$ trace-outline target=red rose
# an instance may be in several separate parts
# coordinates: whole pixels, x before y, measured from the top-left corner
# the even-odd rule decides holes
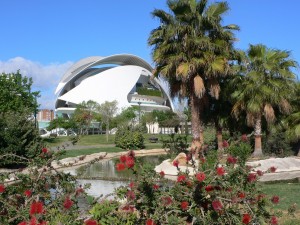
[[[27,222],[25,221],[23,221],[18,224],[19,225],[27,225]]]
[[[95,220],[89,219],[85,221],[85,225],[98,225],[97,221]],[[100,225],[100,224],[99,223],[99,225]]]
[[[149,219],[147,219],[146,224],[147,225],[155,225],[157,224],[153,221],[155,220]]]
[[[256,172],[258,176],[263,176],[263,172],[261,170],[257,170]]]
[[[127,198],[130,200],[134,200],[135,198],[135,193],[134,192],[130,190],[130,191],[127,192]]]
[[[125,163],[127,158],[127,156],[125,155],[121,155],[120,158],[120,162]]]
[[[183,210],[187,210],[189,205],[190,204],[186,201],[182,201],[184,202],[181,202],[181,209]]]
[[[48,149],[47,148],[43,148],[42,150],[43,151],[41,152],[46,154],[48,151]]]
[[[229,156],[227,159],[227,163],[230,164],[236,164],[237,160],[238,159],[232,156]]]
[[[240,192],[239,194],[238,192],[238,197],[242,199],[246,197],[246,194],[242,192]]]
[[[122,163],[117,163],[116,166],[117,171],[121,171],[125,169],[125,165]]]
[[[177,160],[173,161],[173,166],[179,167],[177,166],[179,166],[179,162],[180,161]]]
[[[2,184],[0,184],[0,193],[3,193],[5,190],[5,186]]]
[[[186,179],[185,175],[179,175],[177,178],[177,182],[184,182]]]
[[[277,225],[278,224],[278,220],[276,216],[272,216],[270,222],[271,225]]]
[[[248,182],[252,183],[252,182],[256,181],[256,177],[257,179],[256,174],[252,173],[250,173],[247,178]]]
[[[134,187],[135,183],[134,182],[130,182],[129,187],[132,189]]]
[[[32,203],[30,207],[30,215],[43,213],[44,209],[43,211],[43,203],[41,201],[35,202],[36,201],[32,202]]]
[[[222,176],[225,174],[225,170],[224,167],[217,167],[217,170],[216,168],[217,175]]]
[[[126,165],[128,168],[132,168],[133,167],[135,163],[133,158],[129,156],[128,156],[126,160]]]
[[[212,202],[212,206],[215,211],[219,211],[222,210],[223,207],[221,202],[219,200],[215,200]]]
[[[278,204],[279,202],[279,196],[273,196],[271,199],[271,200],[274,204]]]
[[[26,190],[25,189],[24,194],[26,197],[30,197],[32,193],[31,190]]]
[[[64,208],[66,209],[70,209],[74,203],[70,198],[71,197],[67,196],[63,204]]]
[[[229,147],[229,144],[225,139],[222,144],[223,148],[225,148]]]
[[[209,185],[205,187],[205,189],[208,193],[209,192],[214,190],[214,187],[211,185]]]
[[[251,220],[251,216],[248,214],[243,214],[242,222],[245,224],[249,224]]]
[[[158,184],[154,184],[153,187],[154,190],[158,190],[159,189],[159,185]]]
[[[205,173],[201,172],[200,172],[195,175],[197,180],[201,182],[205,180],[206,176]]]
[[[161,171],[160,174],[161,177],[164,177],[165,176],[165,172],[163,171]]]
[[[269,169],[271,173],[275,173],[277,169],[277,168],[273,166],[269,168]]]

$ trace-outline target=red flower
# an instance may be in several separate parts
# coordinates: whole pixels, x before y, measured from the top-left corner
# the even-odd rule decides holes
[[[219,211],[222,210],[223,207],[221,202],[218,200],[214,200],[212,203],[212,205],[215,211]]]
[[[227,163],[232,164],[236,164],[237,160],[238,159],[232,156],[229,156],[227,159]]]
[[[192,158],[192,154],[190,152],[188,155],[187,153],[186,160],[187,162],[191,160]]]
[[[257,170],[256,172],[258,176],[263,176],[263,172],[261,170]]]
[[[242,220],[243,224],[249,224],[251,220],[251,216],[248,214],[243,214],[243,216]]]
[[[222,176],[225,174],[225,170],[224,167],[217,167],[217,170],[216,168],[217,175]]]
[[[135,183],[134,182],[130,182],[129,187],[132,189],[134,187]]]
[[[135,193],[134,192],[130,190],[130,191],[127,192],[127,197],[130,201],[130,199],[133,200],[135,199]]]
[[[30,215],[43,213],[44,209],[43,211],[43,203],[41,201],[35,202],[36,201],[32,202],[32,203],[30,207]]]
[[[187,209],[189,205],[190,204],[186,201],[182,201],[184,202],[181,202],[181,209],[183,210],[187,210]]]
[[[128,156],[126,160],[126,165],[128,168],[132,168],[133,167],[135,163],[133,158],[130,156]]]
[[[117,163],[116,166],[117,171],[121,171],[125,169],[125,164],[121,163]]]
[[[244,199],[246,196],[246,194],[242,192],[240,192],[239,194],[238,192],[238,197],[242,199]]]
[[[32,193],[31,190],[26,190],[25,189],[24,194],[26,197],[30,197]]]
[[[39,225],[37,223],[37,219],[33,216],[30,221],[29,224],[30,225]]]
[[[279,202],[279,196],[273,196],[271,199],[271,200],[274,204],[278,204]]]
[[[70,198],[71,197],[67,196],[63,204],[64,208],[66,209],[70,209],[74,203]]]
[[[120,162],[125,163],[127,158],[127,156],[125,155],[121,155],[120,158]]]
[[[27,222],[25,221],[23,221],[18,224],[19,225],[27,225]]]
[[[161,177],[164,177],[165,176],[165,172],[163,171],[162,171],[159,173]]]
[[[209,192],[214,190],[214,187],[211,185],[207,185],[205,188],[206,191]]]
[[[256,181],[256,177],[257,178],[255,173],[250,173],[247,178],[248,182],[252,183],[252,182]]]
[[[173,161],[173,166],[174,166],[178,167],[179,165],[179,161],[177,160],[175,161]]]
[[[201,182],[205,180],[206,176],[205,173],[201,172],[200,172],[195,175],[197,180]]]
[[[158,190],[159,189],[159,185],[155,184],[154,183],[153,188],[154,190]]]
[[[177,182],[184,182],[186,179],[185,175],[179,175],[177,178]]]
[[[85,221],[85,225],[98,225],[97,221],[95,220],[89,219]]]
[[[0,184],[0,193],[3,193],[5,190],[5,186],[2,184]]]
[[[167,197],[162,197],[162,200],[161,198],[163,205],[165,205],[166,206],[172,204],[172,202],[173,202],[171,197],[169,196],[165,196]]]
[[[229,147],[229,144],[225,139],[222,144],[223,148],[225,148]]]
[[[271,173],[275,173],[277,169],[277,168],[273,166],[269,168],[269,169]]]
[[[157,224],[153,221],[155,220],[149,219],[147,219],[146,224],[147,225],[155,225]]]
[[[46,154],[48,151],[48,149],[47,148],[43,148],[42,150],[43,151],[41,152]]]
[[[247,142],[248,138],[246,134],[243,134],[241,137],[241,139],[243,142]]]
[[[278,220],[276,216],[272,216],[270,222],[271,225],[277,225],[278,224]]]

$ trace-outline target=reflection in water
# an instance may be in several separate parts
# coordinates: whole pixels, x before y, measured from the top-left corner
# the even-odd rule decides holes
[[[101,195],[105,196],[112,193],[117,187],[124,186],[128,185],[130,179],[133,178],[133,174],[131,170],[118,171],[115,169],[115,165],[118,161],[118,159],[114,160],[105,160],[90,165],[84,166],[72,171],[71,170],[65,171],[78,176],[78,183],[83,185],[88,183],[92,185],[87,191],[88,194],[95,197],[99,197]],[[165,155],[155,155],[157,156],[152,156],[138,157],[136,160],[144,166],[153,168],[167,158]]]
[[[86,190],[87,194],[88,194],[94,197],[99,197],[101,194],[104,197],[109,194],[113,193],[114,190],[119,187],[128,185],[128,182],[122,181],[116,181],[98,180],[92,180],[78,179],[78,183],[82,185],[86,184],[90,184],[91,185],[89,189]],[[111,199],[113,197],[108,197],[108,199]]]

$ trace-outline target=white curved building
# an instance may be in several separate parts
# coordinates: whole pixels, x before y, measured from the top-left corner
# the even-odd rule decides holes
[[[73,113],[77,104],[87,101],[92,100],[101,104],[106,101],[112,101],[117,100],[119,108],[134,106],[139,106],[141,111],[151,111],[155,109],[162,110],[167,110],[174,109],[173,104],[168,94],[168,91],[162,86],[160,81],[156,78],[151,78],[152,67],[145,61],[137,56],[126,54],[119,54],[106,57],[102,57],[98,56],[85,58],[72,65],[63,76],[56,89],[55,93],[57,96],[55,107],[57,115],[68,115]]]

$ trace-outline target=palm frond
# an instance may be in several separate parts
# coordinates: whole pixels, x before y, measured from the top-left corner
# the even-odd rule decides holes
[[[201,76],[198,75],[194,77],[194,92],[197,97],[200,98],[204,95],[205,92],[205,88],[203,80],[201,77]]]
[[[275,118],[275,115],[274,110],[271,104],[266,104],[264,107],[264,115],[268,123],[270,123],[274,122]]]

